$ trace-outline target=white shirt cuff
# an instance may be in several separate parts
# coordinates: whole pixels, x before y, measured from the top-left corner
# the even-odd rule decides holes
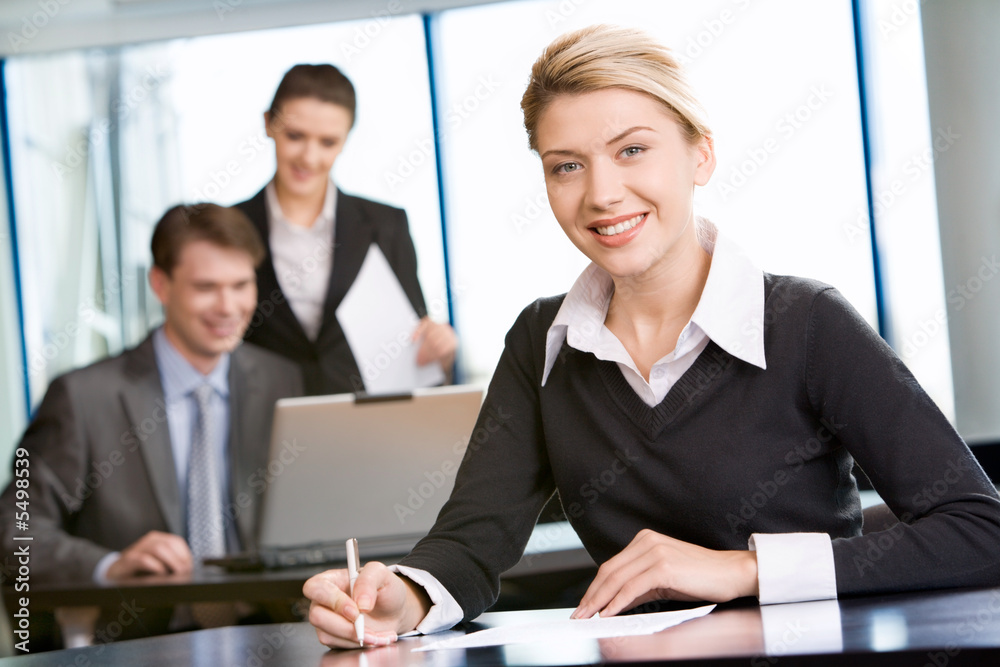
[[[754,533],[749,540],[749,549],[757,552],[759,599],[760,605],[817,600],[837,599],[836,576],[831,539],[826,533],[800,533],[768,534]]]
[[[118,559],[122,554],[116,551],[107,554],[99,560],[93,571],[92,578],[95,584],[104,584],[108,583],[107,573],[110,568]]]
[[[423,620],[417,626],[415,630],[402,636],[408,636],[414,634],[429,634],[449,629],[459,623],[464,618],[464,612],[454,598],[447,590],[434,576],[423,570],[401,565],[390,565],[389,570],[406,577],[415,583],[423,587],[432,602],[432,606]]]
[[[822,600],[789,605],[765,605],[760,608],[763,630],[765,655],[779,657],[790,654],[842,653],[843,648],[842,625],[838,602],[834,600]],[[752,659],[751,664],[759,664]]]

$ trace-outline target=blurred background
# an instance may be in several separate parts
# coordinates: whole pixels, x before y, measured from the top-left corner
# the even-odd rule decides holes
[[[548,208],[540,163],[527,146],[518,104],[532,62],[556,35],[597,22],[642,27],[676,50],[710,115],[719,161],[713,181],[697,193],[700,211],[738,241],[765,271],[813,277],[836,286],[889,342],[961,433],[980,451],[999,441],[1000,285],[996,255],[1000,242],[997,131],[986,132],[1000,105],[995,74],[1000,8],[991,0],[918,3],[914,0],[517,0],[357,0],[338,2],[255,0],[14,0],[0,3],[3,166],[0,221],[0,458],[5,462],[52,377],[139,342],[162,317],[146,282],[151,228],[169,206],[182,202],[236,203],[256,193],[274,173],[273,145],[264,133],[263,117],[281,75],[295,63],[331,62],[341,68],[358,88],[358,120],[333,175],[342,190],[406,208],[418,254],[421,280],[432,318],[453,323],[461,339],[458,367],[462,381],[486,382],[501,352],[504,334],[522,308],[536,298],[567,291],[587,261],[564,237]]]

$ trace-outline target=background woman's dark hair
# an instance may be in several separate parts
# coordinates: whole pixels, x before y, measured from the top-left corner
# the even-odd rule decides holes
[[[299,64],[291,68],[283,77],[276,91],[269,110],[270,115],[278,114],[282,105],[287,101],[302,98],[311,98],[345,107],[350,113],[353,127],[356,111],[356,101],[355,90],[349,79],[335,66],[327,64]]]
[[[254,266],[258,266],[265,256],[265,249],[259,234],[245,214],[237,209],[209,203],[178,205],[168,210],[157,223],[151,239],[151,248],[154,265],[169,275],[177,264],[184,246],[189,243],[204,240],[224,248],[245,251],[252,259]]]

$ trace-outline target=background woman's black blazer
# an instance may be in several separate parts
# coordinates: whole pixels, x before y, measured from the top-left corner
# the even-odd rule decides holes
[[[361,391],[364,387],[362,375],[334,312],[355,279],[371,243],[377,243],[389,262],[419,317],[426,316],[426,308],[417,276],[416,254],[408,229],[407,217],[404,210],[345,194],[338,189],[335,214],[333,264],[325,301],[322,323],[315,341],[310,340],[288,304],[277,279],[269,247],[269,225],[265,190],[261,189],[253,198],[235,205],[251,219],[268,248],[268,253],[257,271],[258,303],[254,317],[245,335],[245,340],[290,358],[301,366],[307,395],[313,395]],[[380,317],[380,304],[372,302],[370,317]]]

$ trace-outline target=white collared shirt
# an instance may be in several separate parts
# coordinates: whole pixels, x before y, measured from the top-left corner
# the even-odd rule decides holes
[[[564,340],[573,349],[594,354],[598,359],[615,362],[637,395],[651,407],[659,404],[679,378],[687,371],[711,340],[728,353],[762,369],[766,369],[763,340],[764,285],[762,271],[733,243],[723,235],[710,222],[701,221],[703,228],[702,241],[704,249],[713,256],[711,267],[699,302],[690,320],[679,335],[675,349],[653,364],[648,383],[620,341],[604,324],[614,288],[610,275],[594,264],[587,267],[567,294],[547,334],[545,363],[542,381],[544,387]]]
[[[336,188],[332,181],[328,183],[323,208],[312,226],[304,227],[290,223],[282,212],[273,180],[265,188],[269,222],[269,248],[278,283],[296,317],[311,340],[316,340],[322,322],[324,306],[332,268],[335,224]]]

